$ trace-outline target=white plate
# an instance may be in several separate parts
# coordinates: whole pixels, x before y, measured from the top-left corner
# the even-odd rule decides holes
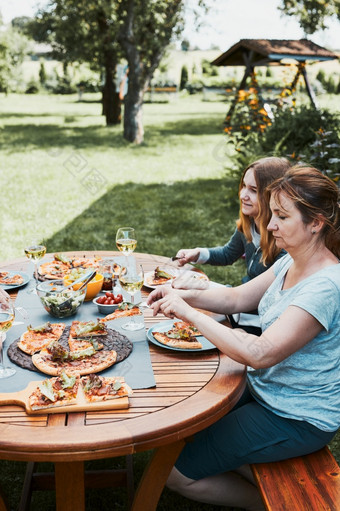
[[[20,284],[12,284],[14,285],[6,284],[0,284],[0,287],[5,290],[10,290],[15,289],[21,287],[25,285],[29,282],[30,278],[27,274],[21,271],[8,271],[9,276],[20,275],[23,277],[24,281]],[[5,271],[7,270],[3,270],[1,271]]]
[[[154,337],[152,333],[153,331],[158,332],[166,332],[173,327],[174,321],[170,320],[171,321],[164,321],[157,324],[150,328],[147,333],[147,337],[151,343],[163,348],[183,352],[193,352],[195,353],[209,350],[216,349],[216,346],[212,344],[209,340],[202,336],[198,336],[197,338],[202,344],[202,349],[188,349],[178,348],[163,344],[157,341]]]
[[[151,289],[155,289],[160,286],[156,285],[152,285],[148,283],[148,278],[152,278],[154,275],[154,271],[149,271],[151,272],[146,272],[144,275],[144,286]],[[174,276],[174,278],[178,276],[180,274],[180,270],[179,270],[175,268],[171,268],[170,270],[160,267],[160,270],[166,271],[168,273]],[[168,281],[163,285],[167,285],[171,283],[173,279],[171,279]]]

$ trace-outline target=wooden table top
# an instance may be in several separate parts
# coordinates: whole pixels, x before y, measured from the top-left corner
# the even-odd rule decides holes
[[[0,407],[0,458],[7,459],[45,461],[85,460],[129,454],[163,445],[179,438],[184,438],[214,422],[228,411],[238,399],[243,390],[245,382],[245,374],[244,367],[215,350],[198,353],[179,352],[161,348],[150,344],[150,353],[156,384],[155,388],[135,390],[130,400],[129,410],[54,414],[37,416],[28,416],[23,408],[13,405]],[[154,255],[135,253],[135,257],[143,266],[145,271],[151,271],[159,264],[168,262],[166,258]],[[27,270],[28,261],[23,258],[0,265],[1,269]],[[153,317],[150,309],[144,311],[146,328],[160,321],[167,319],[163,316]],[[112,257],[122,255],[118,252],[95,252],[95,255]],[[76,252],[75,255],[93,256],[94,252]],[[143,290],[142,294],[147,296],[149,290]]]

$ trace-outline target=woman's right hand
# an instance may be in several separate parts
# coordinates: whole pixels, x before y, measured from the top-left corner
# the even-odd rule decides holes
[[[197,262],[198,259],[200,254],[200,250],[199,248],[195,248],[193,249],[181,249],[177,252],[176,256],[179,266],[183,266],[188,263],[191,262]]]

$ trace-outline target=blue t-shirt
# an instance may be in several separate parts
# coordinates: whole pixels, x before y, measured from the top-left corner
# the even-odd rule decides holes
[[[316,318],[323,327],[322,331],[306,345],[279,363],[269,368],[255,370],[249,367],[248,380],[250,389],[254,397],[264,406],[281,416],[297,420],[306,421],[325,431],[336,431],[340,425],[340,264],[332,265],[320,270],[289,289],[282,290],[285,275],[293,260],[287,255],[275,263],[273,267],[276,279],[264,294],[259,305],[259,315],[263,332],[291,305],[300,307]]]

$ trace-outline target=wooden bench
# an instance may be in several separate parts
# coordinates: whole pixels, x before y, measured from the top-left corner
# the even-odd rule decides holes
[[[325,447],[317,452],[304,456],[289,459],[277,462],[256,464],[251,466],[257,484],[267,511],[340,511],[340,469],[335,459],[329,449]]]
[[[170,98],[170,96],[177,96],[178,90],[177,86],[152,86],[148,88],[146,92],[149,94],[149,101],[151,102],[155,101],[155,97],[159,94],[163,95],[167,98]]]

